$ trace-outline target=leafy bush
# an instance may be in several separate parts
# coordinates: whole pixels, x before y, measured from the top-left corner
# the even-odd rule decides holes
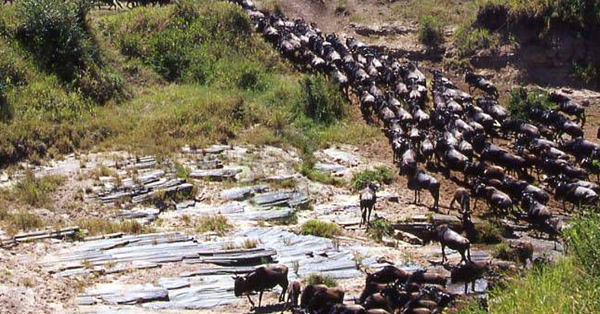
[[[522,87],[519,87],[511,90],[506,106],[512,118],[515,118],[528,120],[528,111],[533,108],[552,109],[557,105],[550,101],[546,92],[540,90],[536,91],[529,91]]]
[[[444,33],[443,26],[438,18],[431,16],[424,16],[419,20],[419,24],[418,37],[420,42],[424,45],[432,47],[437,47],[444,43]]]
[[[325,285],[328,287],[336,287],[338,284],[336,279],[328,275],[323,275],[315,273],[310,273],[305,279],[306,284],[309,285],[321,285],[319,284]]]
[[[16,31],[17,36],[25,47],[35,55],[37,61],[51,72],[55,73],[65,83],[80,89],[83,94],[102,104],[114,96],[122,93],[122,81],[114,75],[107,74],[102,68],[103,67],[98,50],[87,31],[86,18],[91,2],[83,0],[65,1],[43,0],[25,0],[18,2],[18,14],[20,23]]]
[[[337,224],[333,223],[329,223],[313,219],[306,222],[300,227],[300,233],[304,235],[311,235],[328,238],[333,238],[337,236],[342,234],[342,230]]]
[[[577,79],[581,81],[585,84],[596,84],[596,85],[600,84],[600,72],[594,65],[590,63],[578,62],[573,62],[572,76]]]
[[[324,76],[320,75],[314,76],[305,76],[302,81],[303,95],[304,93],[303,105],[304,113],[314,120],[321,123],[330,124],[343,118],[347,111],[347,106],[346,102],[335,85],[327,80]]]
[[[393,175],[391,170],[384,166],[380,166],[382,167],[377,167],[373,170],[365,170],[354,174],[351,183],[353,187],[356,191],[360,190],[366,187],[368,183],[390,184],[393,180]]]
[[[393,235],[393,229],[390,223],[390,222],[383,218],[376,218],[378,219],[371,220],[371,225],[368,233],[375,241],[380,242],[381,242],[384,236],[389,236]]]
[[[498,34],[492,33],[486,29],[478,28],[474,28],[470,26],[463,26],[456,31],[455,40],[455,45],[458,51],[459,56],[466,57],[473,55],[477,50],[484,49],[494,49],[499,45],[500,39]]]

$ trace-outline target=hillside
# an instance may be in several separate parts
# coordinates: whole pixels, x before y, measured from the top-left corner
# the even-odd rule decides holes
[[[262,265],[286,265],[286,279],[298,281],[304,290],[309,284],[322,284],[344,290],[339,313],[367,313],[353,303],[394,313],[597,313],[600,309],[598,299],[600,222],[598,210],[600,144],[596,135],[600,121],[600,1],[432,0],[397,1],[359,0],[155,1],[17,0],[0,5],[0,313],[277,313],[338,313],[330,304],[321,304],[319,292],[310,304],[291,309],[278,298],[280,286],[265,293],[261,306],[251,307],[247,299],[258,300],[258,292],[242,298],[236,291],[239,279]],[[468,245],[468,258],[442,234],[444,224]],[[365,227],[361,198],[376,193],[372,218]],[[369,287],[388,303],[371,305],[359,297]],[[373,279],[392,267],[397,270],[392,279]]]

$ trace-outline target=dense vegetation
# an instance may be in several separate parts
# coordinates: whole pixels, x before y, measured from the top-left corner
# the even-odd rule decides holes
[[[162,7],[141,7],[124,12],[102,13],[90,10],[85,1],[22,0],[0,12],[0,105],[0,163],[4,165],[27,158],[32,160],[93,147],[103,149],[124,148],[152,153],[169,153],[183,144],[201,146],[217,142],[237,142],[260,144],[291,144],[309,152],[329,142],[359,143],[380,133],[374,128],[350,123],[353,114],[347,101],[342,98],[335,85],[324,77],[298,74],[266,43],[252,31],[249,19],[237,6],[226,2],[187,1]]]
[[[481,308],[478,302],[474,302],[466,306],[460,313],[524,314],[569,313],[600,313],[600,291],[598,287],[600,283],[600,216],[596,213],[590,213],[574,219],[570,227],[564,232],[567,256],[561,258],[554,264],[549,264],[538,266],[526,271],[522,276],[512,277],[498,285],[490,291],[487,309]]]

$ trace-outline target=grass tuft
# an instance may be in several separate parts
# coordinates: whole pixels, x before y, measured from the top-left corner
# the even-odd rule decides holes
[[[228,222],[227,218],[221,215],[211,215],[209,216],[203,216],[199,218],[195,221],[195,227],[197,232],[202,233],[210,232],[214,232],[221,236],[226,234],[229,231],[233,229],[233,225]]]
[[[300,233],[304,235],[311,235],[328,238],[333,238],[342,234],[342,230],[337,224],[333,223],[329,223],[313,219],[308,221],[301,225],[300,229]]]
[[[362,189],[366,187],[368,183],[391,184],[394,178],[392,171],[388,168],[384,166],[380,166],[382,167],[377,167],[373,170],[366,170],[356,173],[353,177],[351,181],[353,188],[357,191]]]
[[[305,281],[307,285],[317,285],[322,284],[327,286],[328,287],[334,287],[338,286],[338,283],[336,279],[328,275],[324,275],[315,273],[311,273],[303,280]]]

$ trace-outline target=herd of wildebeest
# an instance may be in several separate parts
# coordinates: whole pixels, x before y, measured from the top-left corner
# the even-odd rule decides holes
[[[458,265],[445,267],[450,270],[452,281],[470,282],[492,269],[490,263],[471,261],[470,244],[475,234],[471,214],[471,198],[482,200],[488,205],[490,215],[527,221],[529,227],[556,240],[563,226],[563,220],[556,217],[547,206],[553,194],[567,211],[566,202],[574,207],[597,206],[600,187],[590,181],[589,174],[598,174],[594,160],[600,159],[600,145],[584,139],[583,125],[586,119],[584,107],[559,93],[551,93],[548,98],[557,105],[554,111],[537,105],[526,109],[524,119],[513,119],[498,101],[499,93],[496,87],[483,76],[466,72],[465,82],[470,88],[469,93],[462,90],[440,71],[434,71],[430,96],[426,77],[414,63],[401,63],[384,48],[366,45],[351,37],[344,41],[334,34],[324,34],[316,26],[301,19],[291,20],[282,15],[258,10],[250,0],[233,0],[247,12],[255,28],[287,58],[304,69],[324,73],[334,80],[348,96],[356,95],[363,115],[370,123],[373,116],[381,123],[390,142],[401,175],[407,176],[408,188],[415,193],[415,203],[420,202],[420,191],[427,190],[433,198],[432,210],[439,211],[440,182],[430,171],[440,172],[463,187],[457,189],[450,205],[459,204],[466,237],[444,225],[432,227],[431,233],[442,245],[442,264],[446,262],[445,247],[459,251],[462,258]],[[410,273],[393,266],[387,266],[367,276],[364,291],[354,304],[344,304],[344,290],[320,285],[309,285],[301,289],[299,282],[288,283],[286,265],[272,265],[259,268],[244,277],[235,277],[235,296],[259,292],[259,307],[263,291],[278,285],[282,287],[281,302],[287,290],[289,308],[296,313],[439,313],[453,301],[454,296],[445,291],[446,278],[440,275],[418,271]],[[361,223],[369,229],[371,213],[377,200],[377,184],[370,184],[360,193]],[[523,263],[534,255],[532,243],[522,242],[514,245],[513,250]],[[433,108],[427,108],[429,97],[433,98]],[[544,183],[546,187],[535,186],[535,182]],[[476,89],[481,96],[473,96]]]
[[[562,94],[552,93],[548,98],[556,104],[556,111],[533,105],[525,111],[525,119],[513,119],[498,102],[499,93],[496,87],[484,77],[473,73],[465,73],[465,83],[471,87],[468,94],[439,71],[432,71],[431,92],[427,86],[427,78],[413,62],[401,63],[386,49],[367,45],[351,37],[344,41],[334,34],[324,34],[316,26],[301,19],[290,20],[281,15],[258,10],[251,0],[232,0],[248,14],[255,28],[287,58],[299,66],[312,71],[324,73],[334,80],[349,97],[354,94],[360,103],[360,109],[367,120],[377,117],[389,139],[400,174],[407,177],[407,187],[415,193],[414,202],[420,203],[420,191],[427,190],[433,198],[432,211],[439,211],[441,182],[430,172],[439,172],[462,186],[456,190],[449,207],[458,202],[466,237],[442,224],[432,229],[431,233],[442,245],[442,264],[446,262],[445,247],[460,252],[461,260],[458,265],[444,266],[451,271],[451,281],[471,282],[490,270],[491,264],[471,261],[470,244],[476,234],[471,219],[471,199],[485,201],[493,216],[527,221],[531,229],[555,239],[564,224],[547,206],[553,194],[567,212],[567,202],[573,207],[597,206],[600,187],[589,179],[590,174],[599,175],[595,160],[600,160],[600,145],[585,139],[583,129],[586,119],[583,107]],[[341,288],[322,285],[307,285],[302,289],[298,281],[288,282],[288,268],[284,265],[261,266],[247,275],[234,277],[234,291],[236,296],[246,295],[254,308],[250,294],[258,291],[260,307],[264,291],[280,285],[283,290],[278,301],[283,302],[287,291],[286,307],[295,313],[370,314],[397,313],[440,313],[456,298],[444,289],[447,280],[443,275],[422,271],[408,272],[389,265],[374,273],[367,273],[364,290],[354,304],[344,304],[344,292]],[[371,214],[377,199],[377,185],[372,183],[360,192],[361,223],[369,227]],[[171,0],[95,0],[114,9],[124,2],[128,6],[166,4]],[[523,261],[532,257],[534,247],[529,243],[519,243],[514,248]],[[431,96],[434,108],[426,108]],[[473,96],[476,89],[481,96]],[[535,186],[535,182],[546,187]]]

